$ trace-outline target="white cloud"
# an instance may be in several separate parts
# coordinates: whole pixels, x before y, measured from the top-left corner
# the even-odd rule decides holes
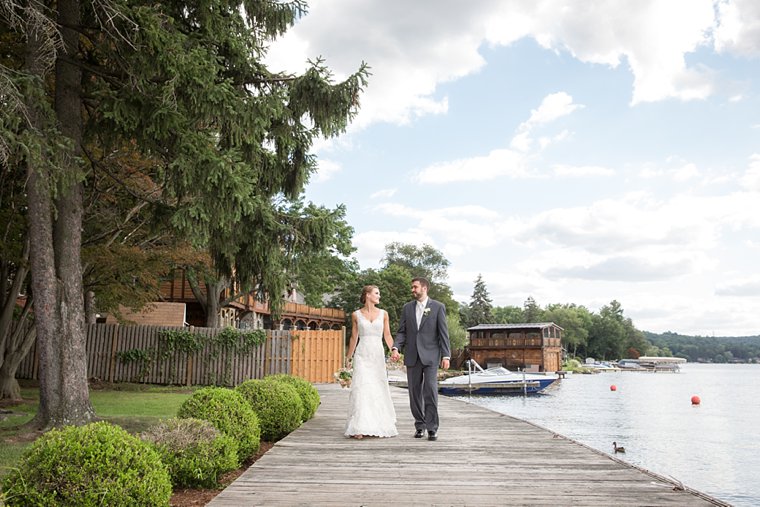
[[[748,190],[755,192],[760,192],[760,154],[756,153],[751,155],[750,160],[750,164],[744,175],[740,179],[742,186]]]
[[[466,181],[483,181],[505,176],[513,178],[523,178],[536,177],[528,168],[527,160],[524,155],[513,150],[503,149],[494,149],[488,155],[434,164],[424,168],[417,174],[416,181],[420,183],[428,183],[439,184]]]
[[[381,2],[338,0],[311,1],[310,13],[271,47],[268,60],[273,67],[301,73],[307,61],[322,55],[339,80],[355,71],[363,60],[371,66],[370,84],[361,100],[361,110],[351,129],[361,128],[375,122],[404,123],[422,115],[445,114],[448,109],[448,98],[438,92],[440,84],[477,73],[486,63],[480,51],[484,44],[495,46],[509,45],[523,38],[532,38],[545,48],[558,52],[566,52],[582,62],[615,67],[626,61],[633,76],[632,104],[674,98],[685,100],[705,98],[714,91],[712,71],[703,67],[687,65],[686,56],[711,42],[710,35],[717,22],[712,0],[622,0],[615,2],[587,0],[580,9],[562,0],[537,0],[531,3],[518,0],[463,2],[457,0],[408,2],[393,0]],[[734,1],[720,3],[720,25],[714,33],[716,48],[757,54],[760,10],[752,0]],[[559,94],[529,121],[541,122],[544,115],[561,114],[568,105]]]
[[[545,270],[544,275],[550,278],[563,278],[593,280],[639,282],[658,280],[666,280],[690,273],[693,269],[691,256],[683,253],[680,257],[664,260],[662,255],[655,258],[645,256],[625,255],[602,258],[595,262],[588,262],[584,264],[562,267],[556,266]]]
[[[526,130],[527,131],[520,132],[513,137],[510,143],[510,147],[520,152],[524,153],[530,151],[533,141],[530,135],[530,132]]]
[[[591,252],[610,254],[647,245],[676,245],[680,248],[698,243],[702,246],[714,243],[716,236],[713,226],[705,222],[705,211],[700,212],[699,207],[704,202],[676,202],[658,203],[636,194],[614,199],[603,199],[586,206],[549,209],[537,214],[526,222],[520,236],[523,240],[534,242],[539,241],[566,247],[582,247]]]
[[[570,114],[576,110],[585,106],[573,103],[573,97],[564,92],[558,92],[545,96],[538,108],[532,110],[529,119],[518,126],[517,133],[512,140],[510,146],[514,149],[524,153],[530,151],[533,143],[531,133],[534,128],[550,123],[562,117]],[[546,148],[553,140],[551,138],[543,137],[539,139],[539,145],[542,150]],[[563,131],[560,135],[556,136],[554,140],[560,140],[565,139],[568,135],[567,131]]]
[[[760,296],[760,276],[756,275],[740,279],[726,282],[716,287],[716,295],[723,296],[755,297]]]
[[[673,175],[673,178],[675,181],[682,182],[689,180],[699,175],[699,172],[695,164],[691,163],[682,166],[676,169]]]
[[[370,200],[389,198],[393,197],[397,191],[396,187],[391,189],[382,189],[375,192],[370,195]]]
[[[422,115],[445,113],[448,108],[447,98],[435,94],[439,84],[474,73],[486,63],[478,51],[481,41],[483,11],[452,2],[412,3],[390,0],[386,2],[360,2],[341,0],[310,1],[310,12],[284,38],[285,51],[279,49],[280,41],[274,44],[267,61],[295,71],[303,70],[305,59],[322,55],[339,80],[355,71],[361,61],[366,61],[371,67],[370,84],[362,97],[361,111],[354,123],[354,129],[377,121],[402,124]]]
[[[713,2],[709,0],[676,0],[665,2],[654,0],[626,0],[612,3],[600,0],[584,2],[583,9],[570,8],[563,0],[546,0],[527,3],[515,0],[501,3],[500,8],[491,18],[487,33],[493,44],[509,44],[523,37],[532,37],[543,47],[557,51],[567,51],[580,61],[617,67],[622,61],[627,61],[634,78],[632,104],[671,98],[686,100],[706,97],[712,90],[710,73],[702,69],[689,68],[686,64],[685,55],[708,43],[707,34],[714,24]]]
[[[754,0],[723,0],[716,3],[719,14],[717,27],[714,32],[715,47],[718,52],[730,52],[751,57],[760,55],[760,46],[757,42],[760,38],[760,4]]]
[[[544,136],[540,137],[538,141],[540,150],[544,150],[551,144],[552,144],[569,139],[571,134],[568,130],[564,130],[556,135],[552,137],[548,137]]]
[[[615,171],[610,168],[598,166],[574,166],[558,164],[551,168],[557,177],[578,177],[601,176],[606,177],[615,175]]]
[[[340,164],[336,162],[326,159],[319,159],[317,166],[317,171],[313,179],[314,182],[322,183],[332,179],[333,176],[338,173],[341,172],[342,168]]]
[[[558,92],[545,96],[538,108],[531,111],[530,118],[520,126],[519,131],[531,131],[535,126],[553,122],[559,118],[570,114],[574,111],[584,106],[573,103],[573,97],[564,92]]]
[[[429,238],[426,242],[432,245],[438,245],[447,256],[457,257],[475,249],[492,247],[502,241],[504,237],[499,233],[500,213],[478,205],[460,206],[423,210],[396,203],[383,203],[375,206],[374,210],[384,214],[390,218],[403,218],[408,225],[405,230],[396,233],[399,238],[414,238],[411,243],[420,244],[422,238]],[[403,241],[398,238],[390,241]]]
[[[363,268],[376,268],[380,266],[381,260],[385,254],[385,245],[395,242],[411,244],[419,244],[426,243],[434,246],[436,244],[434,238],[428,235],[413,230],[401,232],[397,231],[380,231],[374,230],[359,233],[354,236],[353,243],[357,248],[357,259]]]
[[[550,123],[584,106],[574,103],[571,96],[563,92],[559,92],[545,96],[538,108],[531,111],[529,118],[518,127],[518,132],[513,138],[510,144],[511,149],[494,149],[487,155],[433,164],[424,168],[417,174],[416,181],[423,183],[448,183],[460,181],[484,181],[506,176],[513,178],[533,178],[539,176],[528,168],[529,157],[532,144],[530,133],[536,127]],[[568,137],[567,131],[563,131],[553,139],[562,141]],[[540,143],[542,149],[549,145],[551,140],[543,137]]]
[[[420,212],[415,209],[405,205],[396,203],[381,203],[375,207],[375,209],[390,216],[399,217],[413,217],[418,216]]]

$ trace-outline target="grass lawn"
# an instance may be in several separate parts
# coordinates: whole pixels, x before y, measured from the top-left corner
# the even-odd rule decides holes
[[[193,390],[186,388],[149,386],[137,384],[95,385],[90,390],[90,398],[97,416],[122,427],[131,433],[137,433],[143,431],[160,420],[176,416],[179,407],[190,395]],[[33,418],[37,411],[39,399],[39,390],[33,387],[22,387],[23,402],[15,405],[6,405],[2,408],[13,412],[4,419],[0,419],[0,478],[7,474],[8,470],[18,462],[25,449],[39,436],[39,432],[32,432],[21,426]]]

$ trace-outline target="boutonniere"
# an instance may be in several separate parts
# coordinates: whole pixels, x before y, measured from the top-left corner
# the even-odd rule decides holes
[[[423,310],[423,317],[425,317],[429,315],[431,308],[428,307]]]

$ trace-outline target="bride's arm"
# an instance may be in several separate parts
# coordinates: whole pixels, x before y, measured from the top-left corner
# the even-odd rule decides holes
[[[355,311],[352,315],[352,328],[350,340],[348,349],[346,355],[346,362],[348,363],[352,358],[357,345],[358,339],[358,323],[356,313]]]
[[[387,311],[384,311],[384,329],[383,334],[385,342],[389,350],[393,349],[392,348],[394,343],[392,335],[390,331],[389,324],[389,316]]]

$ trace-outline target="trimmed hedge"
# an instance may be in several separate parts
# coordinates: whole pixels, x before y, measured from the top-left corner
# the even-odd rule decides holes
[[[267,378],[247,380],[235,388],[249,403],[258,416],[261,429],[261,435],[264,440],[272,442],[282,438],[300,426],[303,408],[300,396],[294,387],[286,383]]]
[[[318,391],[311,383],[304,379],[299,377],[286,374],[277,374],[267,377],[273,380],[284,382],[294,387],[300,396],[303,406],[302,421],[307,421],[313,417],[320,403],[320,397]]]
[[[217,387],[206,387],[198,390],[179,407],[178,418],[196,418],[211,422],[214,427],[237,442],[238,446],[238,460],[240,464],[259,450],[261,434],[259,419],[250,405],[240,393],[232,389]]]
[[[170,476],[158,453],[148,444],[119,427],[106,422],[97,422],[79,427],[70,426],[49,431],[37,439],[23,456],[18,467],[11,470],[3,484],[6,506],[80,506],[127,505],[168,506],[172,492]]]
[[[221,475],[236,468],[238,463],[238,445],[233,439],[217,430],[211,422],[193,418],[173,418],[161,422],[140,435],[143,440],[152,443],[161,456],[162,461],[168,468],[173,485],[194,488],[212,488],[218,485],[218,480]]]

